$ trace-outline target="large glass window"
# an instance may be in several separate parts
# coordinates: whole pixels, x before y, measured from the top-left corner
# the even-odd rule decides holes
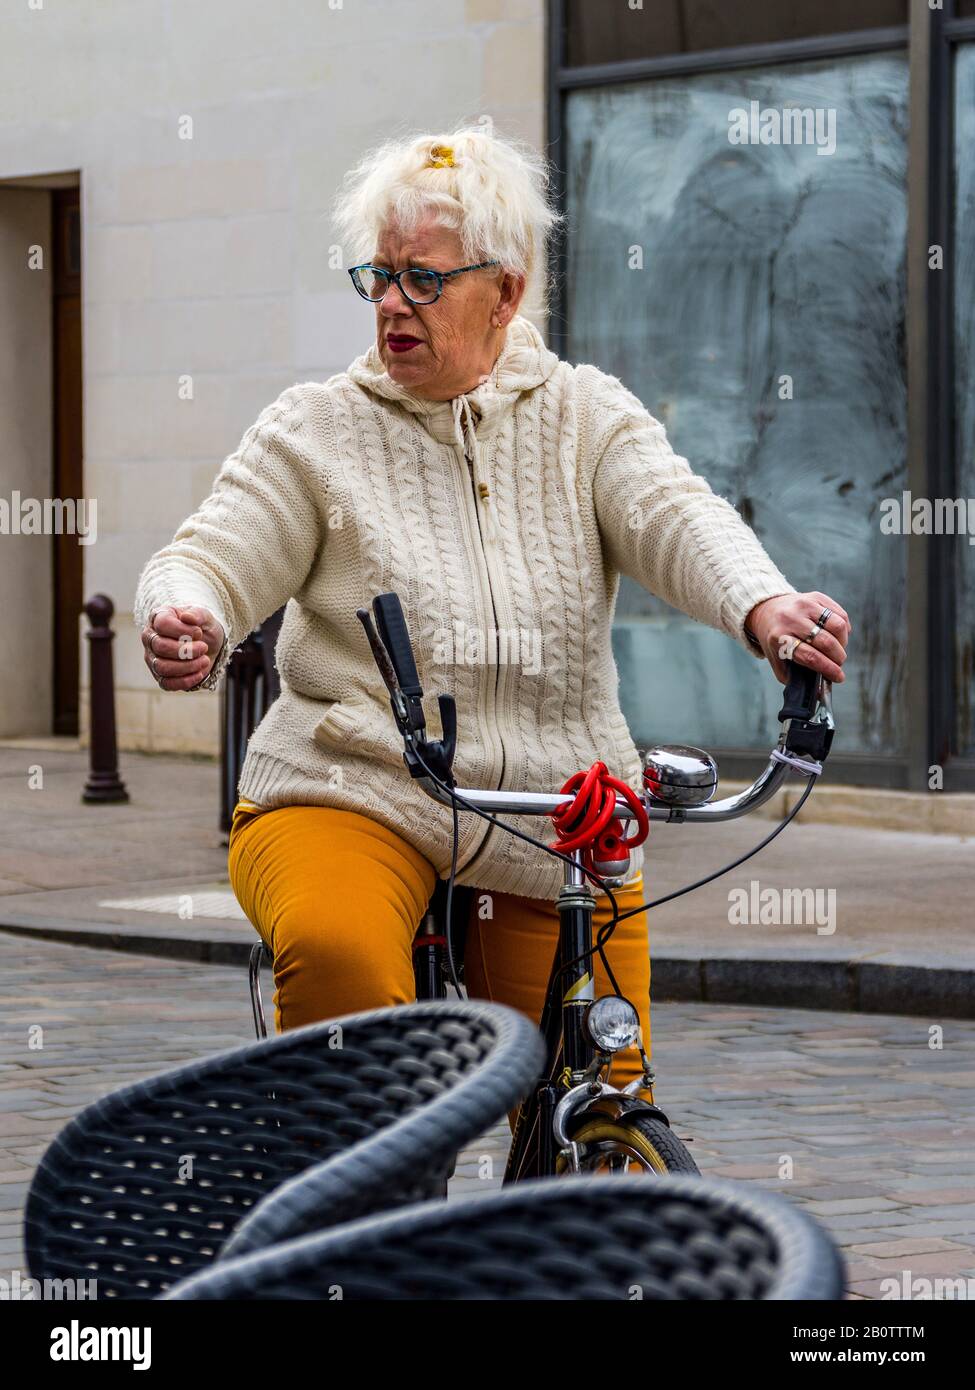
[[[881,535],[879,503],[906,488],[905,307],[907,60],[898,52],[763,69],[747,69],[570,91],[565,106],[568,355],[619,376],[666,426],[672,443],[751,524],[797,589],[823,588],[856,611],[856,638],[836,705],[841,712],[837,748],[896,756],[906,750],[904,679],[906,546],[902,537]],[[717,747],[765,748],[781,692],[766,668],[720,634],[693,622],[624,580],[614,636],[626,714],[636,741],[683,738]],[[821,140],[788,144],[781,137],[789,108],[819,112]],[[779,143],[750,143],[768,109],[780,112]]]
[[[568,66],[581,66],[740,46],[907,25],[909,0],[761,0],[641,0],[638,6],[627,0],[566,0]]]
[[[969,511],[975,507],[975,45],[965,45],[958,49],[955,61],[955,236],[954,281],[956,379],[955,383],[957,496],[967,502]],[[958,752],[961,756],[975,756],[975,534],[953,539],[938,537],[938,543],[956,547],[956,729]]]

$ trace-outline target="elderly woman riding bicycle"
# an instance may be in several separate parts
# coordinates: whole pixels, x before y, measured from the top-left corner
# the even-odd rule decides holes
[[[236,896],[274,956],[278,1029],[414,997],[411,943],[437,879],[450,871],[452,812],[432,803],[403,769],[402,748],[356,609],[381,592],[400,594],[427,690],[453,693],[464,737],[453,766],[460,785],[545,791],[599,758],[632,787],[640,784],[640,762],[619,705],[610,626],[621,573],[769,660],[781,680],[788,656],[840,682],[851,624],[842,606],[823,592],[796,593],[740,517],[670,446],[663,428],[620,382],[595,368],[559,361],[520,310],[528,283],[541,279],[553,214],[541,158],[482,129],[386,144],[350,173],[337,210],[355,260],[350,273],[355,292],[375,306],[376,342],[342,374],[291,386],[263,411],[221,467],[209,496],[143,570],[136,599],[147,664],[163,690],[212,688],[235,645],[287,600],[277,651],[282,693],[250,741],[230,841],[230,874]],[[472,816],[461,816],[458,883],[474,886],[466,950],[467,991],[539,1015],[558,927],[554,903],[562,866]],[[646,915],[623,919],[608,946],[611,967],[649,1034],[649,966]],[[622,911],[643,901],[639,871],[616,895]],[[642,1074],[636,1050],[620,1055],[620,1082]],[[600,894],[595,929],[610,910]]]

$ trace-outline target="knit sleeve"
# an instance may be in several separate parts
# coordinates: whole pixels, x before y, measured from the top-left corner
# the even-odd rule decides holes
[[[592,495],[605,555],[616,568],[659,597],[696,620],[726,632],[759,659],[764,655],[745,630],[745,619],[756,604],[773,596],[796,591],[768,556],[757,537],[729,503],[715,494],[705,479],[693,473],[687,461],[673,451],[663,426],[647,413],[635,396],[614,380],[615,392],[604,392],[592,437],[596,456]]]
[[[179,528],[171,542],[152,556],[141,573],[133,609],[140,628],[160,606],[203,606],[222,624],[226,640],[209,674],[195,690],[214,688],[233,650],[256,627],[288,600],[304,583],[325,533],[323,488],[316,479],[312,444],[304,428],[306,412],[300,387],[290,387],[260,414],[219,470],[209,496]]]

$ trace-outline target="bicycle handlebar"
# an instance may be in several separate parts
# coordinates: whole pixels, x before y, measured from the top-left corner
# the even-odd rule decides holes
[[[443,739],[427,740],[422,703],[423,692],[406,623],[397,594],[391,593],[373,598],[376,627],[367,609],[357,609],[391,700],[394,717],[404,741],[404,761],[410,773],[434,800],[451,807],[455,798],[485,812],[546,817],[574,800],[572,795],[458,788],[451,770],[456,744],[456,708],[452,695],[438,695]],[[830,748],[835,727],[831,709],[831,683],[814,670],[791,662],[779,717],[782,730],[764,771],[739,794],[706,804],[676,806],[655,797],[645,785],[642,798],[649,818],[673,822],[718,822],[743,816],[768,801],[785,781],[791,769],[810,778],[819,775]],[[613,816],[625,822],[634,812],[619,798]]]
[[[792,762],[771,758],[762,774],[748,787],[736,795],[698,806],[676,807],[655,799],[649,791],[643,791],[644,806],[650,819],[674,823],[729,820],[747,814],[771,799],[787,778],[790,769],[803,770]],[[429,796],[450,807],[453,795],[483,812],[546,817],[574,800],[573,795],[453,788],[450,794],[427,776],[419,776],[417,780]],[[633,818],[633,811],[619,798],[612,818],[626,822]],[[822,765],[810,765],[808,775],[818,775]]]

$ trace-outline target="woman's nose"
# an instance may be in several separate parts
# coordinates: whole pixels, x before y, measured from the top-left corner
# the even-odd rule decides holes
[[[411,312],[413,306],[396,284],[391,282],[379,304],[380,312],[387,316],[392,317]]]

